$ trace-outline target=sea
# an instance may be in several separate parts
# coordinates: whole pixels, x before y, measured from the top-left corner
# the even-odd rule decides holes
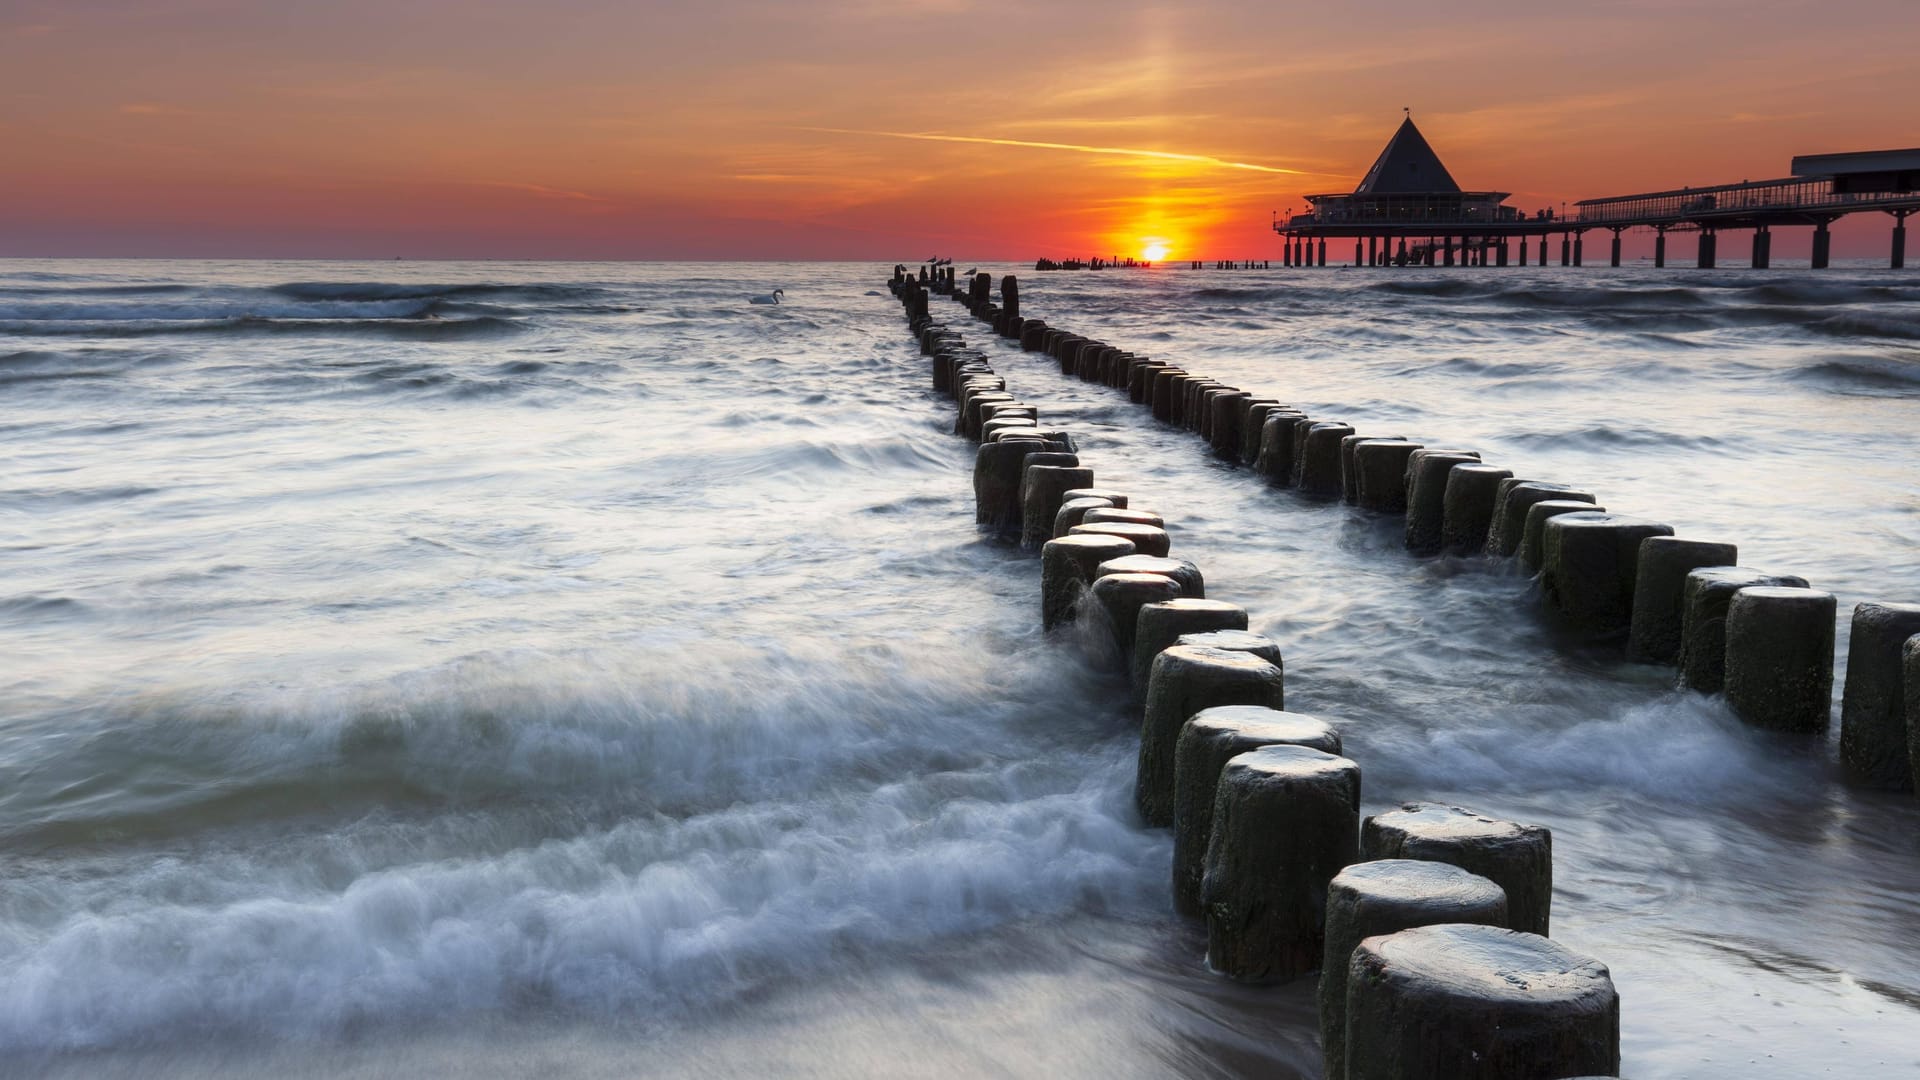
[[[10,261],[0,276],[0,1075],[67,1077],[1318,1077],[1313,982],[1247,987],[1207,972],[1203,929],[1170,911],[1170,841],[1131,808],[1139,709],[1095,633],[1040,631],[1037,559],[974,525],[971,460],[876,263]],[[1071,429],[1098,482],[1167,517],[1174,548],[1284,650],[1289,708],[1333,721],[1363,772],[1364,813],[1434,799],[1552,828],[1555,939],[1608,965],[1621,995],[1624,1075],[1651,1078],[1920,1077],[1920,800],[1845,785],[1832,736],[1811,743],[1746,729],[1720,699],[1675,689],[1673,672],[1567,638],[1543,617],[1537,585],[1504,561],[1406,555],[1397,521],[1270,487],[1106,389],[1068,378],[934,298],[1048,425]],[[1920,602],[1920,276],[1862,262],[1825,271],[1608,268],[985,271],[1020,274],[1023,313],[1379,433],[1468,448],[1520,475],[1583,486],[1606,506],[1739,546],[1743,564],[1805,577],[1839,598],[1841,668],[1855,602]]]

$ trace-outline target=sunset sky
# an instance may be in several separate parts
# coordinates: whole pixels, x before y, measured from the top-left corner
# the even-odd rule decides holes
[[[1920,146],[1920,1],[1904,0],[1596,0],[1592,4],[1422,1],[975,4],[966,0],[654,3],[643,0],[344,0],[303,4],[191,0],[0,0],[0,255],[652,258],[1009,258],[1135,253],[1159,239],[1178,257],[1280,258],[1268,221],[1310,192],[1350,190],[1408,108],[1463,186],[1507,190],[1528,210],[1585,197],[1785,175],[1794,153]],[[1888,220],[1863,215],[1839,233],[1838,255],[1883,253]]]

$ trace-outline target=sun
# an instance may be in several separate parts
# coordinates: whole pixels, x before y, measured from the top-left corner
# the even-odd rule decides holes
[[[1170,253],[1170,247],[1165,242],[1154,240],[1146,243],[1141,252],[1141,257],[1144,261],[1153,262],[1159,262],[1165,259]]]

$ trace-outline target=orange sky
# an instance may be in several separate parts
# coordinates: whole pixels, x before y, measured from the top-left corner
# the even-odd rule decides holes
[[[1920,145],[1920,3],[1915,0],[1594,0],[1590,4],[1373,0],[1309,6],[1273,2],[976,4],[965,0],[656,3],[645,0],[401,0],[252,4],[215,0],[0,0],[0,255],[439,257],[1012,259],[1135,252],[1157,237],[1178,257],[1279,257],[1267,221],[1308,192],[1350,190],[1408,107],[1462,185],[1510,190],[1526,210],[1583,197],[1783,175],[1793,154]],[[1863,217],[1841,232],[1837,254],[1882,253],[1887,221]]]

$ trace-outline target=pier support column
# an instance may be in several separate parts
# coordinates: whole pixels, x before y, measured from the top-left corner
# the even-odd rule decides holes
[[[1654,260],[1655,268],[1666,268],[1666,238],[1667,227],[1656,226],[1656,239]]]
[[[1622,249],[1621,228],[1615,227],[1610,230],[1612,234],[1610,253],[1610,266],[1616,268],[1621,267]]]
[[[1378,249],[1377,238],[1369,236],[1367,239],[1366,249],[1367,263],[1369,267],[1378,265]]]
[[[1548,265],[1550,234],[1543,233],[1539,242],[1538,265],[1544,267]]]
[[[1573,265],[1577,267],[1583,265],[1583,233],[1575,232],[1573,240]]]
[[[1824,269],[1829,267],[1831,238],[1828,222],[1823,220],[1816,225],[1812,242],[1811,269]]]
[[[1363,246],[1360,240],[1356,239],[1355,244],[1354,265],[1357,267],[1364,265],[1363,261]]]
[[[1455,254],[1452,236],[1443,238],[1443,265],[1447,267],[1451,267],[1455,265]]]
[[[1913,211],[1891,211],[1896,222],[1892,231],[1890,267],[1894,269],[1901,269],[1905,267],[1906,232],[1905,219]]]
[[[1518,264],[1524,268],[1528,263],[1528,245],[1526,236],[1522,235],[1519,242],[1519,247]]]
[[[1318,265],[1324,268],[1327,264],[1327,257],[1326,242],[1324,238],[1318,241]]]
[[[1509,263],[1510,252],[1508,242],[1504,237],[1497,241],[1496,252],[1496,266],[1501,267],[1507,267]]]
[[[1399,241],[1397,255],[1395,256],[1397,265],[1403,266],[1407,265],[1409,258],[1407,240],[1403,237]]]
[[[1291,237],[1283,238],[1283,267],[1291,267],[1293,263],[1294,241]]]
[[[1710,229],[1703,228],[1699,238],[1698,257],[1697,264],[1700,269],[1713,269],[1716,265],[1716,251],[1717,241],[1714,232]]]
[[[1560,265],[1564,267],[1571,265],[1572,261],[1572,237],[1570,233],[1562,233],[1560,260]]]
[[[1764,225],[1755,229],[1752,241],[1751,266],[1754,269],[1765,269],[1769,267],[1769,250],[1770,232]]]

